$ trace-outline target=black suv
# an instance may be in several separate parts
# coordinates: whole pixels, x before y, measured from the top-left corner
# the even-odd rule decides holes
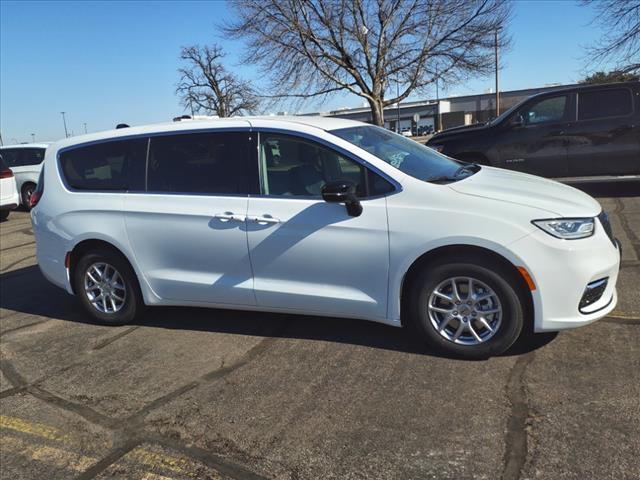
[[[640,81],[570,87],[539,94],[526,99],[487,124],[452,128],[435,135],[426,144],[449,156],[462,160],[520,171],[553,178],[582,179],[609,177],[640,178]]]

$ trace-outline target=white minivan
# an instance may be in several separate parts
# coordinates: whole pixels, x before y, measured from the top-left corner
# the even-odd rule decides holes
[[[67,139],[48,147],[42,175],[31,201],[38,262],[46,278],[76,296],[88,314],[106,324],[133,322],[145,306],[175,305],[256,310],[356,318],[410,328],[432,348],[465,358],[480,358],[500,353],[511,346],[526,326],[539,333],[581,326],[602,318],[615,307],[620,254],[608,220],[597,201],[572,187],[534,176],[454,161],[412,140],[378,127],[344,119],[313,117],[249,117],[175,123],[123,129]]]

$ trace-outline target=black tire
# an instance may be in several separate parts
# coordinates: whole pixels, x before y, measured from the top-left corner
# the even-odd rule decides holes
[[[409,314],[407,326],[421,338],[431,348],[445,355],[468,359],[482,359],[503,353],[517,340],[523,328],[524,320],[524,301],[517,288],[517,280],[512,273],[501,265],[490,260],[476,259],[467,257],[443,259],[435,263],[431,263],[416,276],[410,287],[407,307]],[[464,345],[457,343],[439,333],[433,324],[428,311],[429,299],[436,288],[448,279],[455,277],[470,277],[488,286],[497,296],[502,308],[500,323],[494,334],[485,341],[474,345]],[[463,320],[451,320],[449,328],[457,328]],[[477,325],[475,318],[470,324]],[[485,330],[486,334],[491,334]]]
[[[21,204],[26,210],[30,210],[30,206],[29,201],[32,194],[36,188],[36,184],[28,182],[22,186],[21,191]]]
[[[9,216],[10,210],[6,209],[8,210],[0,210],[0,221],[4,221],[7,220],[8,216]]]
[[[74,271],[73,286],[77,298],[85,311],[94,319],[100,323],[110,325],[121,325],[131,323],[141,315],[144,309],[144,305],[137,277],[127,260],[119,253],[106,249],[98,249],[85,253],[76,264]],[[84,281],[87,270],[96,263],[105,263],[116,269],[123,281],[126,292],[123,305],[117,311],[105,313],[98,310],[90,301],[85,291]]]

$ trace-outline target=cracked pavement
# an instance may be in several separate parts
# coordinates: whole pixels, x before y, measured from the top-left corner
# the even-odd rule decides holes
[[[640,235],[640,199],[636,186],[589,186],[611,217],[613,228],[624,247],[617,308],[608,318],[580,329],[525,339],[505,355],[484,361],[469,362],[430,355],[399,329],[362,321],[235,311],[176,308],[151,308],[138,324],[120,327],[97,326],[86,321],[72,297],[45,281],[35,264],[35,251],[28,213],[14,211],[0,229],[0,479],[94,479],[124,478],[141,479],[356,479],[635,479],[640,477]]]

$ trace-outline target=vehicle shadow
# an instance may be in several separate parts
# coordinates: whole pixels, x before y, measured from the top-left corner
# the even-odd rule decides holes
[[[429,351],[403,329],[361,320],[232,310],[183,307],[154,307],[148,309],[136,325],[156,328],[210,332],[331,342],[358,345],[419,355],[442,356],[438,353]],[[37,266],[30,266],[0,274],[0,307],[8,310],[41,317],[86,324],[94,324],[83,312],[72,296],[48,282],[43,276]],[[526,331],[515,345],[502,355],[506,356],[519,355],[538,349],[555,339],[556,334],[534,335]],[[0,321],[12,312],[0,314]]]

